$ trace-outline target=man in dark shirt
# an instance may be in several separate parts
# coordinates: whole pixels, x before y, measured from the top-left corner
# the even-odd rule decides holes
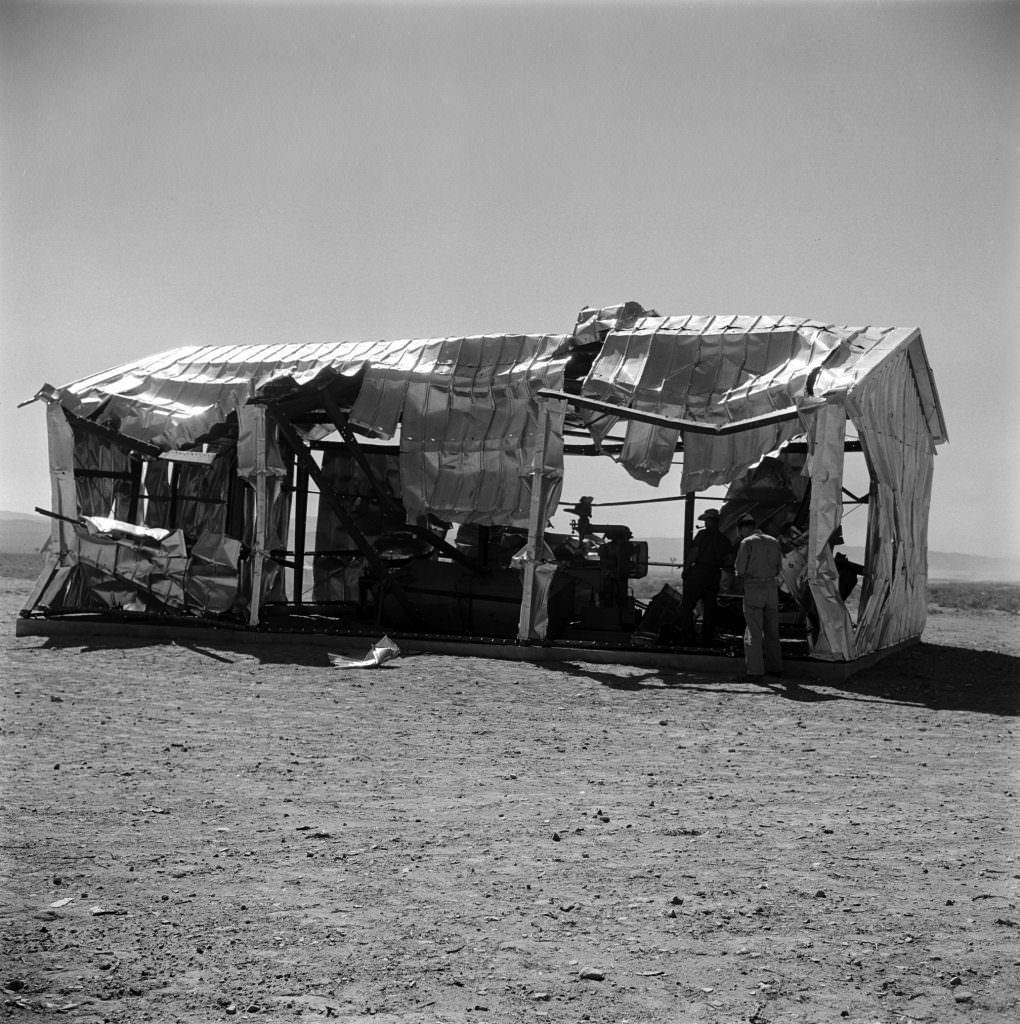
[[[698,518],[705,523],[705,528],[695,536],[687,553],[682,576],[683,590],[680,614],[680,624],[682,643],[693,643],[695,638],[694,613],[697,602],[702,601],[703,613],[701,631],[701,643],[710,646],[714,639],[717,611],[717,600],[722,569],[731,567],[732,561],[732,544],[719,528],[720,512],[715,509],[708,509]]]

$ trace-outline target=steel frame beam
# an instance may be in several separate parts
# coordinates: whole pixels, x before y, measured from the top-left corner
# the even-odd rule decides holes
[[[711,424],[698,421],[665,416],[633,409],[552,389],[538,389],[538,397],[562,400],[578,408],[582,408],[623,419],[632,420],[656,426],[681,430],[691,433],[722,436],[798,418],[802,410],[798,408],[780,410],[723,424]]]
[[[299,463],[306,468],[309,476],[318,487],[320,496],[338,518],[381,581],[382,590],[392,592],[406,614],[414,620],[421,618],[420,613],[415,607],[378,553],[362,532],[341,502],[333,492],[318,465],[287,415],[275,403],[264,402],[267,412],[294,453]]]

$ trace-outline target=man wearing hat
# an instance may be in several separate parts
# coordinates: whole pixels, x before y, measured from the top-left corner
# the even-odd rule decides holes
[[[701,641],[705,646],[713,643],[717,613],[717,600],[722,569],[732,566],[732,544],[719,528],[720,512],[713,508],[705,511],[699,518],[706,525],[694,538],[688,550],[683,572],[683,592],[680,613],[680,628],[683,643],[694,642],[694,614],[696,603],[701,600],[703,608]]]
[[[750,514],[744,513],[738,519],[738,528],[741,539],[734,562],[734,572],[743,585],[743,609],[746,626],[744,638],[746,672],[748,679],[760,681],[766,672],[774,675],[782,672],[782,659],[779,634],[777,578],[782,570],[782,554],[779,542],[773,537],[763,532]]]

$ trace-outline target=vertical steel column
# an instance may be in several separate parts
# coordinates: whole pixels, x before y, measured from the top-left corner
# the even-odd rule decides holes
[[[295,566],[293,571],[294,603],[300,606],[303,602],[303,582],[306,545],[307,508],[309,477],[308,470],[295,453],[294,457],[297,462],[295,486]]]
[[[683,552],[682,564],[686,564],[689,550],[693,540],[695,528],[695,492],[689,492],[685,494],[684,515]]]
[[[546,453],[550,424],[549,408],[546,401],[540,401],[538,413],[538,428],[536,432],[536,445],[531,466],[531,497],[528,522],[528,535],[523,563],[522,595],[518,634],[518,641],[525,642],[534,637],[534,622],[535,574],[540,553],[543,549],[546,520]]]
[[[240,410],[250,421],[253,437],[252,454],[254,458],[252,481],[255,492],[255,510],[254,521],[251,525],[251,557],[252,565],[249,613],[249,625],[253,627],[259,624],[262,599],[262,589],[265,558],[265,539],[268,527],[267,472],[266,449],[266,409],[257,405],[246,405]]]
[[[169,498],[168,502],[167,527],[172,530],[178,528],[177,515],[179,481],[178,480],[178,470],[176,462],[170,461],[168,465]]]
[[[133,456],[130,461],[131,471],[131,489],[129,502],[128,521],[137,526],[138,520],[141,492],[143,463],[139,458]]]

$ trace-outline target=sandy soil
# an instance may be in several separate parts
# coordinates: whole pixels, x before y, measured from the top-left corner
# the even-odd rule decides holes
[[[149,1022],[327,1017],[341,1020],[416,1021],[1013,1021],[1020,1010],[1017,779],[1018,641],[1015,616],[933,615],[927,642],[838,687],[809,685],[793,695],[724,678],[578,665],[552,669],[473,659],[406,657],[375,671],[339,672],[318,652],[231,651],[184,645],[95,647],[13,637],[13,617],[30,583],[0,579],[2,706],[2,1008],[6,1018]]]

